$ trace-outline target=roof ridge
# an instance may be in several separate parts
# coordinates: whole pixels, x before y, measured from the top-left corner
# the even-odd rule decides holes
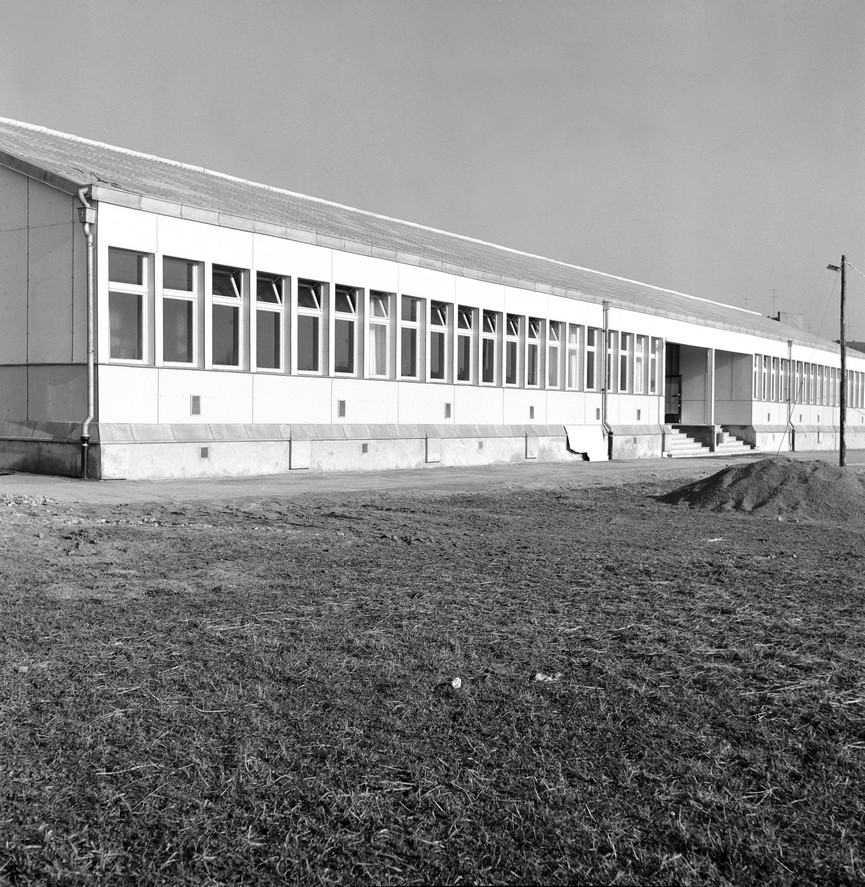
[[[271,192],[289,195],[321,204],[362,214],[369,217],[410,226],[422,230],[505,251],[517,255],[553,263],[560,266],[650,288],[657,291],[674,294],[693,300],[726,308],[757,316],[762,316],[759,312],[715,300],[697,296],[608,273],[495,243],[406,220],[396,218],[336,202],[265,184],[207,168],[111,144],[15,119],[0,117],[0,123],[8,123],[28,129],[60,136],[82,143],[96,146],[129,155],[153,160],[179,168],[202,172],[230,181],[252,186]]]

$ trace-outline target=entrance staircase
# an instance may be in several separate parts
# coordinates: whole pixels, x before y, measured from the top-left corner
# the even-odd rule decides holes
[[[714,451],[710,450],[709,446],[700,442],[680,428],[673,426],[666,426],[664,441],[664,456],[670,458],[690,458],[710,456],[721,456],[725,457],[755,453],[755,448],[746,442],[723,430],[718,433],[716,445]]]

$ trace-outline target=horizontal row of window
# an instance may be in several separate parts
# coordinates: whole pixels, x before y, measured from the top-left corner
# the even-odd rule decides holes
[[[344,284],[297,278],[169,256],[161,257],[158,292],[156,284],[156,256],[110,247],[109,270],[110,359],[117,361],[308,374],[384,378],[595,391],[605,381],[607,390],[657,395],[663,340],[627,332],[609,331],[604,352],[603,331],[585,325],[490,310]]]
[[[841,373],[840,369],[803,361],[791,361],[787,359],[756,354],[753,360],[753,385],[754,399],[761,401],[836,406],[840,404],[840,387]],[[847,405],[856,408],[865,408],[865,373],[847,370]]]

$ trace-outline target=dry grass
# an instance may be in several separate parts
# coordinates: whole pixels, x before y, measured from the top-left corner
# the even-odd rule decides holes
[[[861,527],[785,523],[662,505],[649,484],[627,488],[451,495],[350,496],[239,505],[91,509],[12,500],[0,501],[0,617],[4,635],[0,681],[0,871],[10,884],[429,883],[491,882],[809,884],[862,883],[865,809],[862,559]]]

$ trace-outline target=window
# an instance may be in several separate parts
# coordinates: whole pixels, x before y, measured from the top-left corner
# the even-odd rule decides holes
[[[498,332],[500,320],[500,315],[492,311],[483,311],[481,370],[481,381],[485,384],[495,384],[496,380],[498,340]]]
[[[538,387],[540,383],[540,350],[542,321],[537,318],[529,318],[527,332],[526,385],[530,387]]]
[[[585,389],[588,391],[596,391],[597,383],[597,354],[598,330],[594,328],[587,328],[586,337]]]
[[[768,356],[764,355],[762,359],[761,378],[761,400],[765,402],[769,399],[769,363],[770,359]]]
[[[548,325],[547,354],[547,387],[552,389],[559,388],[561,384],[561,332],[563,324],[558,321],[550,321]]]
[[[162,358],[164,363],[189,365],[197,363],[197,327],[198,296],[200,290],[201,264],[187,259],[165,256],[163,260],[162,325]]]
[[[400,374],[401,378],[415,379],[419,378],[419,350],[421,307],[421,299],[403,295],[401,299],[400,334]]]
[[[658,394],[658,368],[660,363],[660,359],[662,344],[662,340],[657,338],[652,338],[650,342],[649,367],[649,394]]]
[[[631,386],[631,350],[633,338],[633,334],[627,333],[621,333],[620,338],[618,388],[619,392],[627,392]]]
[[[647,337],[642,335],[637,335],[635,341],[633,385],[634,394],[643,394],[645,391],[645,362],[647,342]]]
[[[568,334],[566,368],[566,384],[568,389],[577,390],[580,386],[580,342],[582,331],[582,326],[575,324],[568,324]]]
[[[145,358],[145,300],[147,293],[147,254],[110,247],[108,253],[109,275],[109,299],[110,359],[141,361]]]
[[[334,373],[354,375],[357,371],[357,326],[359,305],[362,301],[363,289],[341,285],[336,285],[334,291],[334,369]]]
[[[520,329],[521,319],[518,315],[508,314],[506,319],[505,342],[505,385],[518,385],[520,381]]]
[[[778,358],[772,357],[770,365],[770,400],[774,402],[778,400],[778,381],[777,377],[778,363]]]
[[[457,368],[456,379],[460,382],[471,382],[473,374],[472,370],[473,360],[473,338],[475,314],[475,309],[459,305],[457,315]]]
[[[326,284],[310,280],[300,279],[298,283],[297,306],[297,371],[303,373],[321,373],[323,344],[322,339],[322,326],[324,307],[326,296]]]
[[[607,391],[612,391],[615,387],[615,361],[617,345],[618,332],[609,330],[607,335],[606,350],[605,387]]]
[[[377,291],[370,291],[370,358],[369,375],[377,377],[388,377],[390,373],[390,325],[392,298],[393,294]]]
[[[786,401],[787,397],[789,370],[789,365],[787,359],[780,359],[779,364],[779,400],[782,402]]]
[[[430,302],[430,340],[429,379],[447,381],[447,343],[448,321],[448,304],[439,302]]]
[[[241,363],[241,311],[243,295],[244,273],[241,269],[213,264],[212,273],[212,297],[211,332],[212,362],[214,366],[239,367]]]
[[[284,339],[284,312],[285,294],[289,289],[289,280],[278,275],[267,274],[259,272],[256,277],[256,368],[261,369],[281,370],[283,366],[282,351],[282,343]]]

